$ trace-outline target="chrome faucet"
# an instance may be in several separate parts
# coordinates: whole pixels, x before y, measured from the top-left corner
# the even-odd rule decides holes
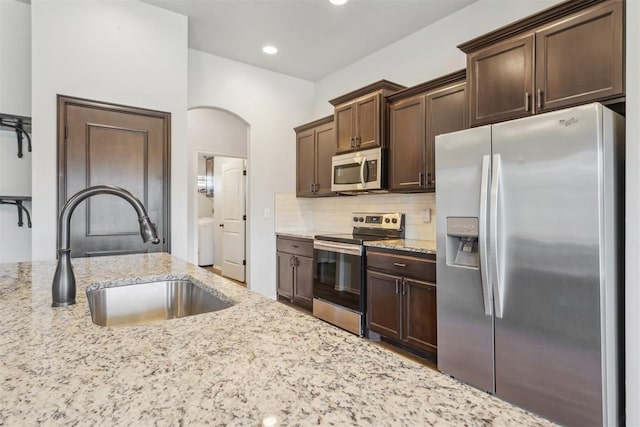
[[[58,262],[52,285],[53,307],[62,307],[75,304],[76,290],[76,284],[75,277],[70,259],[70,225],[71,217],[76,207],[87,198],[100,194],[111,194],[122,198],[129,202],[138,214],[140,226],[140,233],[145,243],[159,244],[159,239],[154,225],[150,220],[144,207],[138,198],[128,191],[119,187],[108,185],[100,185],[87,188],[78,192],[68,200],[60,213],[58,224]]]

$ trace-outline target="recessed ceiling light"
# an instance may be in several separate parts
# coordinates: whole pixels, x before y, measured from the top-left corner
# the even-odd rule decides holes
[[[267,45],[262,48],[262,51],[267,54],[275,54],[279,51],[278,50],[275,46]]]
[[[343,5],[349,0],[330,0],[331,3],[335,5]]]

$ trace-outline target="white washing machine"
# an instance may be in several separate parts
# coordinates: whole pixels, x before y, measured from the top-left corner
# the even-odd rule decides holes
[[[198,266],[210,266],[214,264],[214,240],[215,236],[214,219],[213,217],[204,217],[198,219]]]

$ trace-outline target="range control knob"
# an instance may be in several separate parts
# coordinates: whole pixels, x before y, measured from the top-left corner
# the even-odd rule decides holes
[[[398,218],[393,218],[392,221],[393,224],[396,224],[398,222],[397,219]]]
[[[390,219],[389,218],[385,218],[384,222],[385,220],[385,223],[389,223],[390,221]]]
[[[359,217],[358,221],[359,219],[359,222],[364,222],[364,217]]]
[[[358,217],[353,216],[355,217],[353,217],[353,222],[358,222]]]

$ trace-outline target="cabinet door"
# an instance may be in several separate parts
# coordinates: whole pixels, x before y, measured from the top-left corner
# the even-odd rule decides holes
[[[346,152],[354,149],[353,141],[355,137],[355,130],[354,126],[355,114],[355,103],[351,103],[336,108],[335,111],[336,143],[336,153]]]
[[[404,279],[403,288],[403,340],[410,345],[432,353],[436,353],[437,343],[437,325],[436,321],[437,317],[436,306],[436,285],[415,280],[408,279]]]
[[[399,277],[371,271],[367,271],[367,322],[369,330],[379,333],[381,335],[392,338],[401,339],[401,327],[400,306],[401,292],[400,294],[401,278]]]
[[[287,298],[291,300],[293,298],[294,288],[294,273],[292,263],[293,255],[281,252],[277,252],[277,291],[279,296]]]
[[[426,165],[426,155],[425,132],[424,96],[419,96],[395,103],[390,106],[390,151],[389,188],[393,191],[414,191],[423,189],[425,181],[424,176]]]
[[[314,167],[315,163],[314,130],[309,130],[297,134],[296,145],[296,195],[304,197],[313,196],[313,185],[315,181]]]
[[[536,107],[540,112],[590,102],[624,94],[623,26],[623,5],[621,1],[608,4],[580,13],[571,18],[546,28],[536,33]]]
[[[426,173],[426,186],[428,190],[435,190],[435,137],[438,135],[465,129],[467,125],[466,83],[460,83],[460,84],[430,93],[426,97],[425,109],[426,117],[426,154],[427,158]]]
[[[376,94],[366,98],[356,101],[356,118],[355,122],[356,130],[356,147],[359,149],[365,149],[377,147],[381,145],[380,132],[380,117],[381,95]]]
[[[534,89],[533,70],[534,38],[533,34],[527,34],[472,53],[468,57],[469,107],[471,126],[496,122],[532,114],[531,99]]]
[[[312,310],[313,300],[313,259],[311,258],[295,256],[294,260],[295,282],[293,299],[295,303],[309,310]]]
[[[316,185],[315,194],[321,196],[331,195],[334,194],[331,190],[331,163],[332,157],[335,151],[335,130],[333,122],[319,126],[316,130]]]

